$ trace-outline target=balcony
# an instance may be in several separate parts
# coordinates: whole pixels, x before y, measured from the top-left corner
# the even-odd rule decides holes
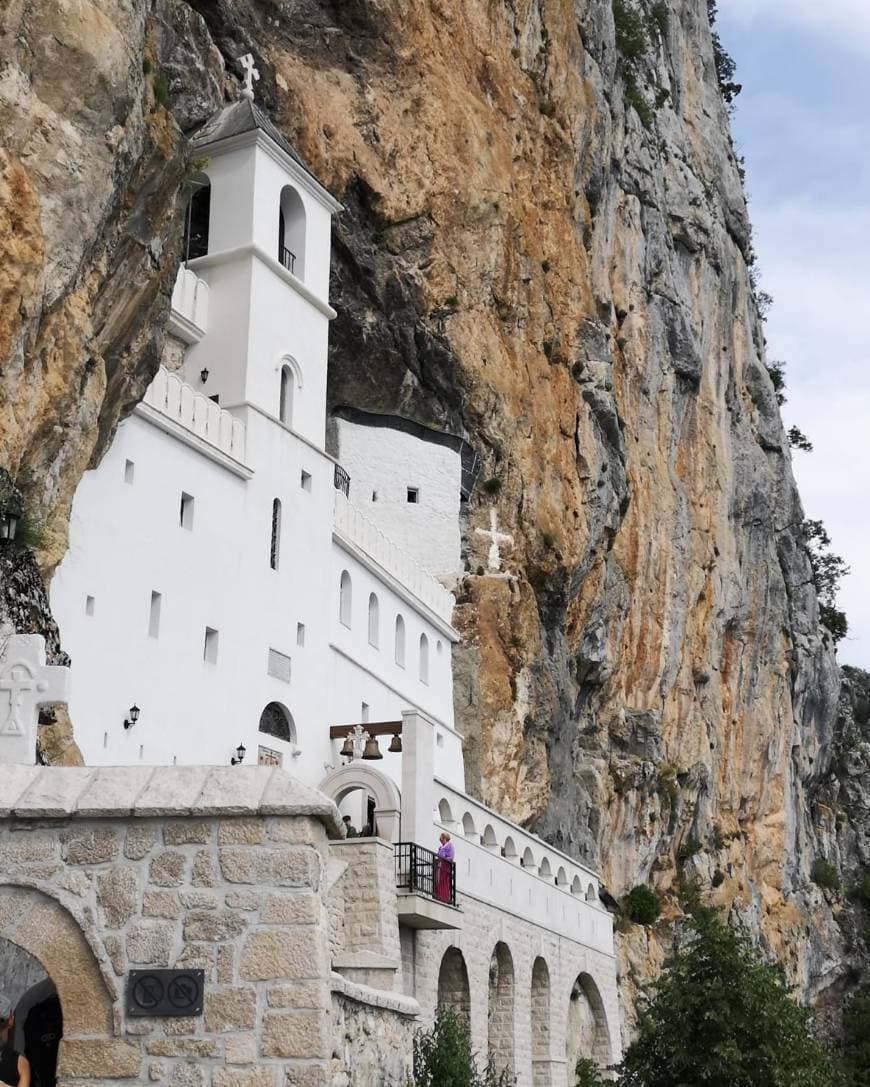
[[[417,929],[461,929],[462,915],[456,904],[456,863],[438,857],[435,853],[413,842],[401,842],[395,844],[395,875],[398,894],[398,914],[400,924]]]
[[[285,246],[281,245],[279,248],[279,263],[292,274],[295,274],[296,255],[289,249]]]
[[[169,324],[170,331],[188,344],[198,343],[207,332],[209,292],[208,284],[191,270],[182,265],[179,269],[173,290]]]
[[[334,471],[334,485],[335,489],[343,493],[345,498],[349,498],[350,481],[350,477],[346,470],[336,463]]]

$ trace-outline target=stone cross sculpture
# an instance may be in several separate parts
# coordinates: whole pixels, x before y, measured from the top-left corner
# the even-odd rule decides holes
[[[254,80],[260,81],[260,73],[255,66],[255,62],[252,54],[249,53],[239,58],[239,62],[245,71],[244,80],[244,85],[241,92],[242,96],[251,100],[254,98],[253,85]]]
[[[0,764],[21,764],[34,765],[36,760],[38,713],[40,706],[67,701],[70,674],[68,667],[46,666],[44,637],[37,635],[15,635],[8,638],[4,646],[0,647]]]

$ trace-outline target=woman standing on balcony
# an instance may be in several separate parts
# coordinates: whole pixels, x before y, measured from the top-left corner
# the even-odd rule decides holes
[[[453,863],[455,852],[455,848],[447,832],[443,832],[440,836],[440,845],[435,863],[435,899],[449,903],[452,899],[451,888]]]

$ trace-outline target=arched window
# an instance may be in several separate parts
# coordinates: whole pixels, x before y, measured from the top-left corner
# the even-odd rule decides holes
[[[288,364],[281,367],[280,386],[279,413],[279,420],[286,425],[291,426],[293,421],[294,375]]]
[[[187,206],[185,222],[185,262],[208,254],[211,190],[209,178],[204,173],[197,173],[189,183],[192,189],[191,196]]]
[[[351,627],[352,613],[352,585],[349,573],[346,570],[342,572],[340,582],[340,600],[339,617],[342,624],[349,628]]]
[[[259,723],[259,732],[266,734],[273,738],[289,743],[296,744],[296,729],[292,716],[285,706],[277,702],[269,702],[262,712]]]
[[[368,610],[368,643],[377,649],[379,645],[379,604],[378,599],[375,593],[371,593],[369,597]]]
[[[397,614],[395,626],[395,662],[400,668],[405,668],[405,625],[403,617]]]
[[[279,214],[278,247],[278,261],[299,279],[304,279],[305,251],[305,237],[306,229],[304,205],[298,191],[288,184],[281,191]]]
[[[421,682],[428,685],[429,681],[429,642],[425,633],[420,635],[419,650],[419,678]]]
[[[270,548],[270,565],[273,570],[277,570],[279,562],[281,520],[281,501],[276,497],[273,501],[272,512],[271,537]]]

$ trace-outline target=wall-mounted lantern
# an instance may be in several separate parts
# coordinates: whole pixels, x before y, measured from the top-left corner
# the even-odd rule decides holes
[[[129,716],[124,719],[123,724],[124,729],[128,730],[134,727],[138,720],[141,712],[139,707],[134,703],[130,708],[128,712]]]
[[[235,756],[231,757],[231,765],[238,765],[242,763],[244,759],[247,750],[243,743],[240,743],[237,748]]]
[[[202,383],[204,384],[207,382],[209,375],[209,371],[207,368],[203,368],[200,372],[200,378]]]
[[[16,537],[22,513],[22,499],[9,474],[6,470],[0,468],[0,542],[13,542]]]

